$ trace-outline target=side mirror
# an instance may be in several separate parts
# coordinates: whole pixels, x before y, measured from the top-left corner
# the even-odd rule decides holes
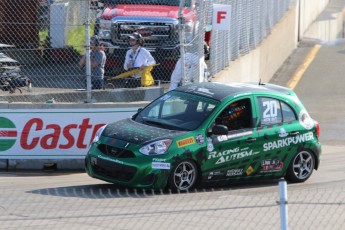
[[[228,130],[227,126],[221,125],[215,125],[212,129],[212,134],[217,135],[226,135],[228,134]]]
[[[138,108],[137,112],[133,115],[132,116],[131,118],[134,119],[136,119],[137,115],[144,109],[142,108]]]

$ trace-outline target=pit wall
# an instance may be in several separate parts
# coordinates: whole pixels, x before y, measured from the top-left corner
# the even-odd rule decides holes
[[[259,47],[248,54],[235,61],[229,63],[229,67],[215,75],[212,81],[225,82],[257,82],[261,80],[261,82],[269,82],[272,77],[297,46],[299,41],[303,38],[308,28],[315,25],[315,21],[331,0],[296,0],[291,3],[290,9],[273,29],[270,35],[261,43]],[[323,23],[322,26],[327,28],[327,30],[323,29],[321,35],[334,38],[339,32],[343,17],[343,14],[339,12],[336,16],[328,19],[328,23]],[[313,33],[314,37],[322,36],[319,34]],[[332,27],[336,25],[337,25],[336,29]],[[332,0],[336,2],[341,0]]]

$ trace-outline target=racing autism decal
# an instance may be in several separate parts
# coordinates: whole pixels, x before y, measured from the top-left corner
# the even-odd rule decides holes
[[[177,144],[178,148],[184,147],[195,143],[195,141],[194,137],[190,137],[177,141]]]
[[[246,157],[255,155],[259,153],[260,152],[255,152],[247,147],[243,149],[240,149],[239,147],[232,149],[230,149],[220,152],[215,152],[217,151],[211,152],[208,156],[209,161],[211,159],[218,158],[218,159],[215,164],[219,164],[235,160],[241,159]]]
[[[10,120],[6,118],[2,117],[0,117],[0,151],[5,151],[9,149],[15,144],[17,137],[17,132],[15,124]]]

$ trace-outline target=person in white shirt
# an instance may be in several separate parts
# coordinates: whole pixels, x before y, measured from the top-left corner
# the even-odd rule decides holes
[[[125,61],[124,64],[124,68],[125,70],[129,70],[138,68],[142,71],[133,75],[131,77],[135,79],[134,83],[136,87],[140,86],[140,79],[142,75],[142,72],[146,67],[152,65],[156,64],[156,62],[151,54],[148,50],[143,47],[144,43],[144,39],[142,37],[140,33],[135,32],[129,36],[129,43],[131,47],[126,53]]]
[[[198,78],[199,68],[199,58],[197,54],[189,53],[185,53],[184,57],[185,71],[185,76],[183,80],[182,77],[182,63],[181,56],[178,60],[171,76],[171,81],[169,89],[169,91],[174,89],[178,87],[182,82],[184,79],[184,83],[188,84],[189,83],[195,82],[195,79]],[[204,71],[204,75],[206,75],[207,71],[207,66],[204,60],[201,64]],[[208,81],[207,76],[206,76],[204,80],[202,81]]]

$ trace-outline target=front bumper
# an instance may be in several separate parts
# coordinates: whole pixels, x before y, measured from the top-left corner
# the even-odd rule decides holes
[[[90,177],[96,178],[105,181],[118,185],[130,188],[155,189],[164,189],[167,183],[170,171],[171,170],[165,169],[156,169],[152,167],[152,157],[144,156],[140,159],[116,159],[106,155],[99,153],[91,153],[89,152],[85,159],[85,167],[86,171]],[[140,161],[140,164],[136,163]]]

